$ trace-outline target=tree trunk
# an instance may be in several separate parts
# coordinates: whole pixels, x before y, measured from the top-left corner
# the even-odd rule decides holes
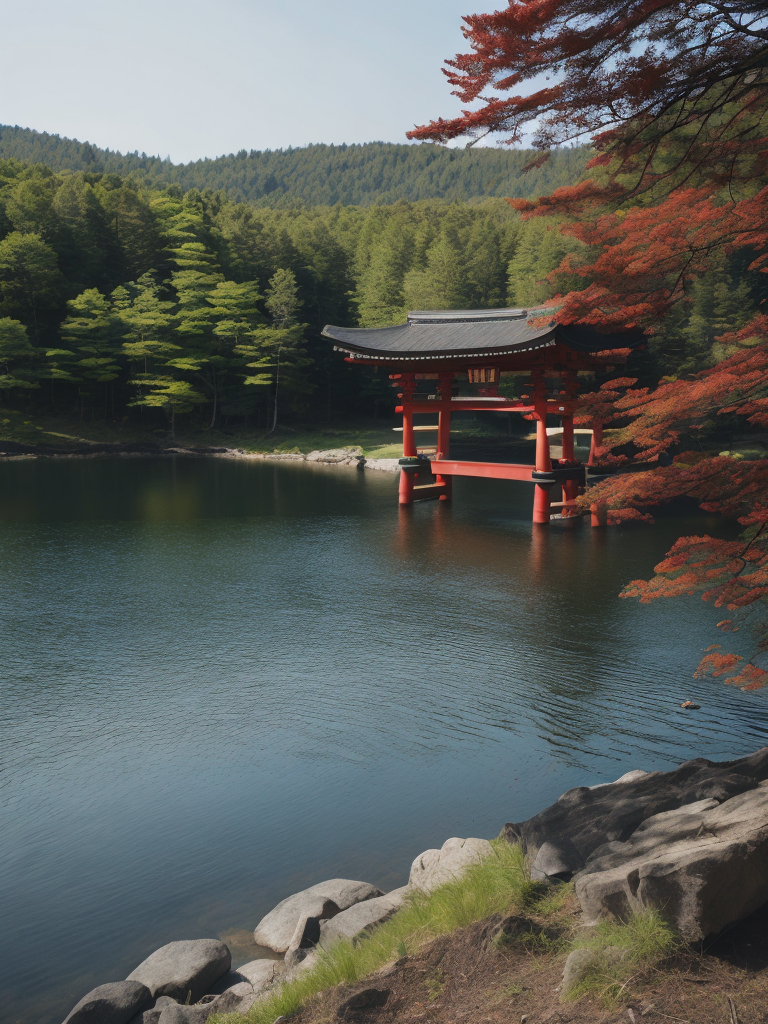
[[[213,370],[213,390],[214,394],[213,401],[213,411],[209,429],[213,429],[215,425],[217,412],[217,401],[218,395],[216,371],[214,365]]]
[[[272,425],[268,433],[273,433],[277,425],[278,407],[278,397],[280,373],[280,349],[278,349],[277,356],[276,376]]]

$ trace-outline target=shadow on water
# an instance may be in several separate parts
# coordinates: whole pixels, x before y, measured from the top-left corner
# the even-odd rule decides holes
[[[0,1020],[55,1024],[90,986],[123,977],[153,949],[172,939],[225,934],[241,963],[254,954],[248,936],[261,916],[287,894],[329,876],[365,878],[387,889],[403,883],[414,855],[452,835],[496,835],[505,821],[525,819],[572,785],[606,781],[633,767],[666,768],[691,756],[735,757],[763,745],[768,731],[765,697],[690,678],[719,613],[693,599],[643,606],[616,598],[625,581],[648,575],[678,534],[713,528],[703,517],[668,516],[653,527],[600,531],[568,524],[532,530],[528,487],[496,481],[457,481],[454,504],[427,503],[399,512],[394,475],[286,463],[138,459],[31,461],[0,465],[0,613],[4,640],[3,855],[5,930]],[[694,715],[678,707],[686,697],[702,705]]]

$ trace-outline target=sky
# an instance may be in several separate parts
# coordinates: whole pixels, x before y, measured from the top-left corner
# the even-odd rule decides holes
[[[469,0],[166,0],[0,0],[0,124],[17,125],[94,143],[101,147],[170,157],[176,163],[250,149],[272,149],[319,143],[405,142],[405,131],[436,116],[454,116],[461,109],[440,69],[443,60],[466,48],[460,29],[462,15],[504,5]]]

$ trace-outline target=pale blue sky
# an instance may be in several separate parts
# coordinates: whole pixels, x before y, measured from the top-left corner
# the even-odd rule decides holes
[[[89,141],[105,148],[169,155],[176,163],[246,149],[276,148],[318,142],[404,141],[404,131],[435,116],[453,116],[460,108],[440,70],[442,60],[464,48],[460,15],[505,4],[471,0],[215,0],[0,0],[0,121]]]

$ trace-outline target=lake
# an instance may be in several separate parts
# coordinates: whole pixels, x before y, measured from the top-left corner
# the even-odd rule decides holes
[[[13,461],[0,465],[0,529],[3,702],[3,879],[2,1021],[58,1024],[88,988],[125,977],[150,951],[174,939],[221,936],[239,964],[255,956],[250,933],[262,915],[284,896],[330,876],[363,879],[387,889],[404,884],[414,856],[454,835],[494,837],[506,821],[526,819],[572,786],[612,780],[631,768],[667,769],[692,756],[732,759],[768,743],[767,698],[691,677],[722,613],[693,598],[642,605],[616,597],[623,583],[650,573],[678,534],[718,528],[704,516],[666,515],[655,526],[600,530],[568,523],[532,530],[528,485],[459,479],[452,506],[433,502],[398,511],[395,475],[288,463],[171,458]],[[700,712],[681,711],[684,698],[701,704]]]

